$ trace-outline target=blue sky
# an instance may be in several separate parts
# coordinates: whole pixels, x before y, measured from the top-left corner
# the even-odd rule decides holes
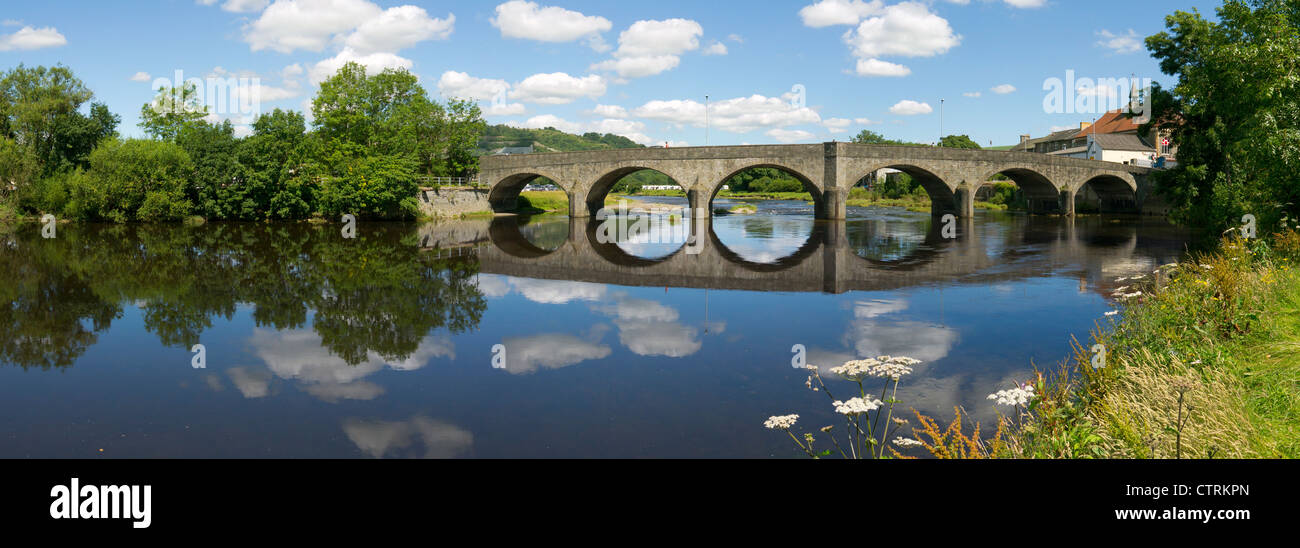
[[[1093,114],[1050,114],[1044,111],[1045,79],[1065,79],[1068,71],[1090,78],[1147,78],[1169,83],[1140,43],[1143,37],[1163,30],[1165,14],[1194,7],[1211,16],[1218,1],[1165,2],[1034,0],[867,0],[606,2],[578,0],[507,1],[267,0],[168,0],[119,2],[55,0],[47,2],[8,2],[0,20],[0,66],[65,64],[123,119],[122,134],[138,136],[139,108],[151,98],[153,82],[182,70],[185,77],[258,77],[262,109],[307,109],[319,78],[345,60],[358,60],[375,70],[393,66],[409,68],[432,94],[480,99],[491,123],[619,133],[646,144],[703,145],[706,138],[704,98],[710,96],[709,144],[845,141],[863,128],[911,141],[932,142],[943,134],[970,134],[979,144],[1011,145],[1025,132],[1036,136],[1097,117]],[[222,112],[246,132],[248,113]]]

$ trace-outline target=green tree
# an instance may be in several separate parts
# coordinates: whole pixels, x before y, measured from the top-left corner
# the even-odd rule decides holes
[[[858,144],[889,145],[909,145],[913,144],[897,140],[889,139],[880,134],[873,131],[864,129],[858,135],[853,138],[851,142]]]
[[[235,128],[228,119],[220,124],[210,124],[206,122],[195,122],[183,125],[175,140],[194,163],[194,174],[185,190],[185,196],[195,207],[195,212],[209,218],[220,219],[253,220],[260,218],[259,212],[263,204],[259,203],[255,194],[249,187],[247,170],[239,161],[239,140],[235,138]]]
[[[243,140],[240,149],[240,161],[247,171],[247,185],[252,191],[257,210],[267,217],[275,219],[304,219],[311,211],[311,186],[306,179],[295,176],[302,170],[302,157],[311,155],[305,149],[307,139],[305,119],[301,113],[277,109],[272,112],[259,116],[253,125],[253,134]]]
[[[981,146],[966,135],[951,135],[942,138],[940,142],[940,147],[945,148],[967,149],[980,150]]]
[[[81,107],[93,98],[93,93],[65,66],[31,68],[21,65],[0,77],[0,134],[25,147],[37,163],[36,173],[43,176],[68,167],[83,166],[90,151],[99,141],[115,132],[119,120],[103,104],[92,104],[88,115],[80,112]]]
[[[166,141],[176,141],[185,127],[200,122],[208,116],[209,108],[200,102],[196,85],[192,82],[186,82],[180,87],[160,88],[152,101],[141,108],[140,119],[140,127],[149,135],[155,139]]]
[[[1240,226],[1243,215],[1255,215],[1263,229],[1272,229],[1285,214],[1295,219],[1300,196],[1300,98],[1300,3],[1283,0],[1228,0],[1217,10],[1218,22],[1207,21],[1197,12],[1178,11],[1166,18],[1167,31],[1147,38],[1146,45],[1165,73],[1179,79],[1173,89],[1156,88],[1152,95],[1153,121],[1148,127],[1172,128],[1172,140],[1179,147],[1177,167],[1154,175],[1158,188],[1173,206],[1173,218],[1185,224],[1203,227],[1215,235],[1227,227]]]

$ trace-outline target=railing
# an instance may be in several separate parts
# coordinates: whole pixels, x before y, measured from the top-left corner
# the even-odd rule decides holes
[[[480,180],[476,177],[469,178],[465,177],[435,177],[423,176],[416,179],[425,186],[433,187],[450,186],[468,186],[477,187],[481,186]]]
[[[478,188],[482,186],[481,181],[476,177],[445,177],[419,176],[414,179],[425,188],[436,188],[444,186],[468,186]],[[332,179],[332,177],[326,177],[318,176],[313,178],[314,182],[318,184],[322,183],[325,179]]]
[[[469,246],[458,246],[446,248],[438,248],[430,250],[434,257],[438,259],[458,258],[463,257],[478,256],[480,245],[471,245]]]

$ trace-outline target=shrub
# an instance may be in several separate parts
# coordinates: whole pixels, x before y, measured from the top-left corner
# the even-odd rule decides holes
[[[372,219],[393,219],[414,217],[418,213],[416,171],[415,162],[401,156],[376,156],[357,160],[340,176],[324,178],[321,185],[320,210],[328,216],[351,214]]]
[[[91,154],[86,187],[78,189],[72,194],[80,213],[89,217],[121,222],[141,220],[148,221],[179,221],[194,207],[185,196],[185,190],[193,171],[193,165],[187,154],[175,143],[141,140],[107,140]],[[97,207],[92,210],[89,206],[97,203]],[[99,194],[98,199],[89,194]]]

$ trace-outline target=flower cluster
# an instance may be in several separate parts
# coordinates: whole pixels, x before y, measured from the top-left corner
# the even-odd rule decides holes
[[[914,439],[909,438],[897,437],[893,443],[898,446],[906,448],[909,447],[915,447],[925,445],[921,441]]]
[[[912,358],[906,357],[881,356],[873,359],[850,361],[839,367],[833,368],[829,371],[849,380],[860,380],[867,377],[887,378],[898,381],[902,376],[911,374],[914,366],[923,362]]]
[[[788,430],[795,425],[800,415],[787,415],[785,416],[771,416],[765,423],[765,427],[774,430]]]
[[[865,399],[860,397],[851,399],[846,402],[837,401],[833,402],[835,408],[837,413],[850,416],[865,414],[878,409],[883,402],[880,400]]]
[[[994,401],[997,405],[1016,406],[1024,406],[1035,397],[1035,391],[1033,386],[1027,384],[1013,389],[1000,391],[994,394],[990,394],[987,399]]]

